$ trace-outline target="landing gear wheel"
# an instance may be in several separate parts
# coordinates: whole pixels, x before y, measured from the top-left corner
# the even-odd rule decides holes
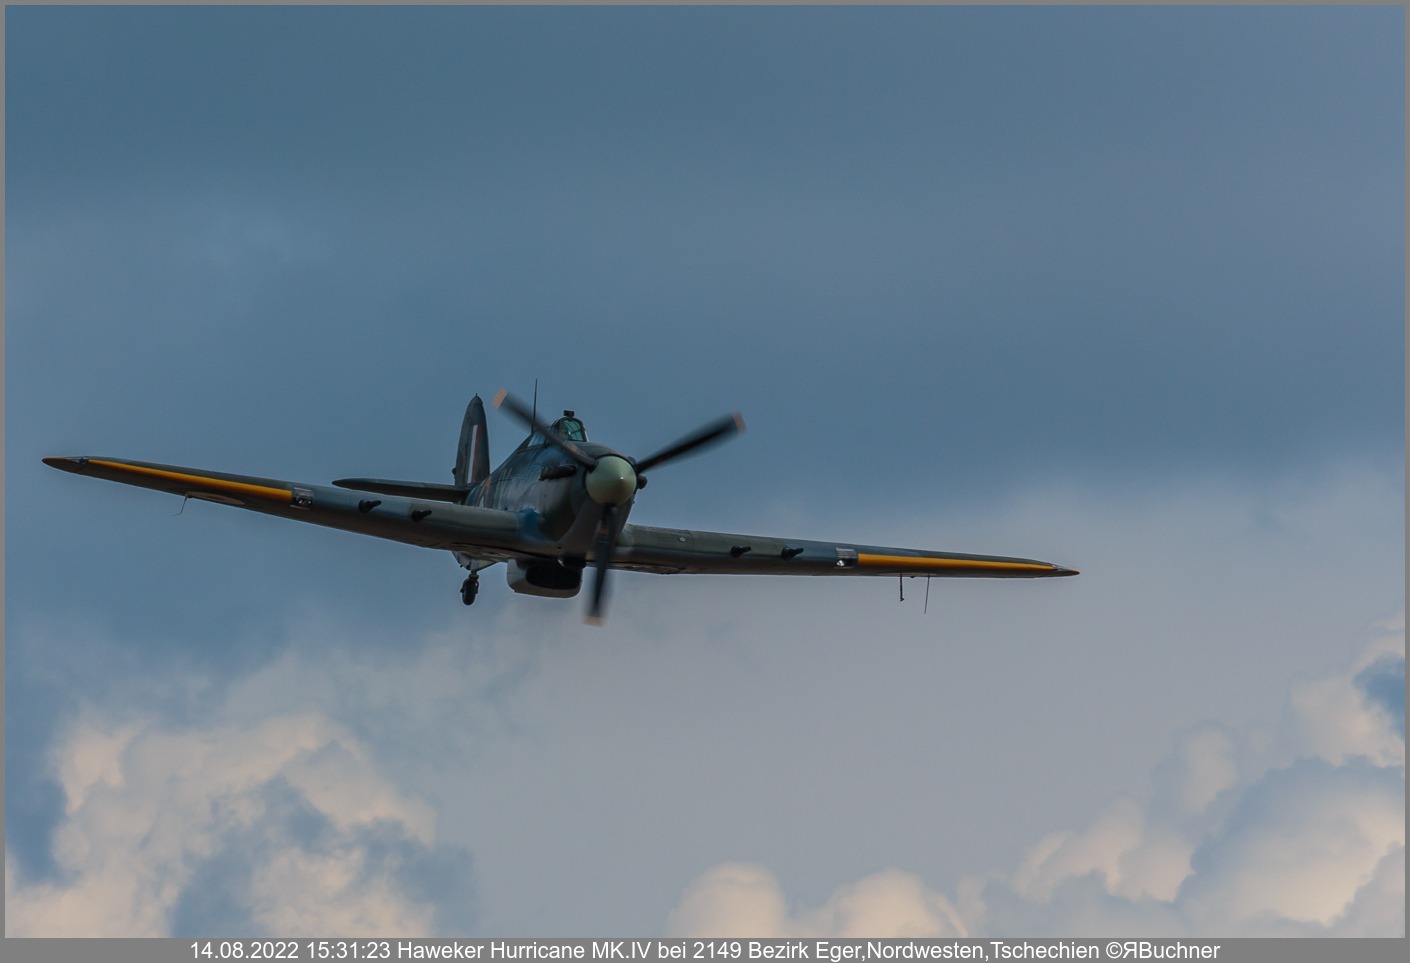
[[[472,605],[477,597],[479,578],[477,574],[471,574],[465,580],[460,590],[463,603],[467,606]]]

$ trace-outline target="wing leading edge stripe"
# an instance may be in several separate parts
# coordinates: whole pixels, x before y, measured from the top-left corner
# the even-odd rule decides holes
[[[122,463],[96,459],[90,459],[90,464],[146,476],[194,484],[207,489],[234,494],[242,494],[247,496],[285,503],[292,503],[293,493],[288,490],[237,482]]]
[[[1038,563],[999,561],[972,559],[916,557],[872,554],[862,553],[857,556],[857,566],[911,568],[921,570],[977,570],[1051,572],[1055,571],[1055,566]]]

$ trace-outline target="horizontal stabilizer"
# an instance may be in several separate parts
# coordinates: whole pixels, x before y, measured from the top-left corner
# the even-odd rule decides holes
[[[402,497],[458,503],[462,503],[469,490],[468,487],[431,483],[361,478],[348,478],[333,481],[333,485],[347,489]]]

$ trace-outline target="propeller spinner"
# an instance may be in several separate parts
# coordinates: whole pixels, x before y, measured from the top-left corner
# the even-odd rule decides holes
[[[632,501],[637,490],[645,485],[644,471],[670,462],[703,448],[726,440],[744,429],[743,416],[735,412],[711,422],[640,461],[613,452],[595,457],[538,419],[533,409],[508,393],[507,389],[501,389],[494,398],[494,406],[508,413],[531,430],[541,433],[546,439],[586,469],[585,484],[589,497],[602,508],[594,550],[594,579],[590,594],[586,621],[593,624],[602,624],[607,576],[619,533],[615,518],[620,507]]]

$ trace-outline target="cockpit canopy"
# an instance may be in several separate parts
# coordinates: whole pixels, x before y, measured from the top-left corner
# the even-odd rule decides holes
[[[583,423],[574,416],[572,412],[565,412],[565,416],[554,422],[552,426],[562,437],[573,442],[587,442],[588,440]]]
[[[551,428],[568,441],[578,443],[584,443],[589,440],[582,421],[576,418],[573,411],[569,410],[564,412],[564,416],[551,423]],[[542,431],[535,431],[520,445],[521,449],[538,447],[548,444],[548,439]]]

